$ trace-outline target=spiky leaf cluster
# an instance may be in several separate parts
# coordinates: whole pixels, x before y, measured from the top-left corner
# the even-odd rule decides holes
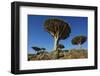
[[[85,36],[77,36],[72,39],[72,44],[76,45],[79,44],[83,44],[87,39],[87,37]]]
[[[63,39],[62,40],[67,38],[67,36],[68,38],[71,32],[71,29],[69,25],[69,24],[62,20],[58,19],[49,19],[47,20],[46,20],[44,25],[47,32],[48,32],[54,37],[59,39]]]

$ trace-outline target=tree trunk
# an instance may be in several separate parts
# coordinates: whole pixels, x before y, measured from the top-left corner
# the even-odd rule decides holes
[[[78,45],[79,49],[83,48],[82,47],[80,43]]]
[[[59,39],[58,38],[54,38],[54,48],[55,54],[54,52],[55,56],[54,54],[54,59],[58,59],[59,57],[59,53],[57,47],[57,46],[59,43]]]
[[[58,38],[54,38],[54,50],[57,50],[57,46],[59,42],[59,39]]]

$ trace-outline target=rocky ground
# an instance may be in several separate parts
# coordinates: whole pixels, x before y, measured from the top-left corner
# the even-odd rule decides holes
[[[47,60],[60,59],[76,59],[87,58],[88,56],[87,50],[83,49],[73,49],[69,50],[62,50],[54,51],[48,52],[50,53],[45,52],[38,54],[28,54],[28,59],[29,61],[40,60]]]

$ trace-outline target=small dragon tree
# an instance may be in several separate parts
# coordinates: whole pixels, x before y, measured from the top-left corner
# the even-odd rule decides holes
[[[41,53],[47,53],[46,48],[41,48]]]
[[[70,33],[71,33],[71,29],[68,23],[62,20],[54,18],[55,19],[47,19],[45,22],[44,26],[47,32],[51,34],[51,35],[54,39],[54,50],[57,50],[57,45],[59,44],[59,40],[63,40],[69,37]]]
[[[58,44],[57,48],[60,50],[64,48],[64,45],[62,44]]]
[[[83,43],[87,40],[87,37],[85,36],[77,36],[72,39],[72,44],[75,45],[79,45],[79,48],[81,48]]]
[[[57,48],[58,52],[57,56],[59,59],[60,55],[60,52],[62,52],[62,49],[65,48],[63,44],[58,44]]]
[[[45,48],[41,48],[41,50],[45,51],[46,49]]]
[[[41,50],[41,48],[37,47],[32,47],[32,49],[34,49],[37,53],[38,55]]]

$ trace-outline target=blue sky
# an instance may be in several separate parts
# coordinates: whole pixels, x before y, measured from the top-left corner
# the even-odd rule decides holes
[[[46,32],[44,28],[44,24],[45,20],[49,19],[50,18],[56,18],[64,20],[66,22],[68,22],[71,28],[71,32],[70,36],[66,39],[65,40],[61,40],[60,43],[64,45],[66,50],[69,49],[77,48],[77,45],[72,45],[71,42],[72,38],[76,36],[81,35],[87,36],[88,26],[88,18],[86,17],[68,16],[50,16],[44,15],[46,16],[42,15],[28,15],[28,53],[34,53],[34,50],[30,47],[35,46],[37,46],[43,48],[41,47],[46,48],[46,50],[50,52],[51,51],[52,51],[54,45],[54,41],[52,36],[47,32]],[[82,48],[87,48],[88,41],[87,41],[82,45],[84,47]]]

